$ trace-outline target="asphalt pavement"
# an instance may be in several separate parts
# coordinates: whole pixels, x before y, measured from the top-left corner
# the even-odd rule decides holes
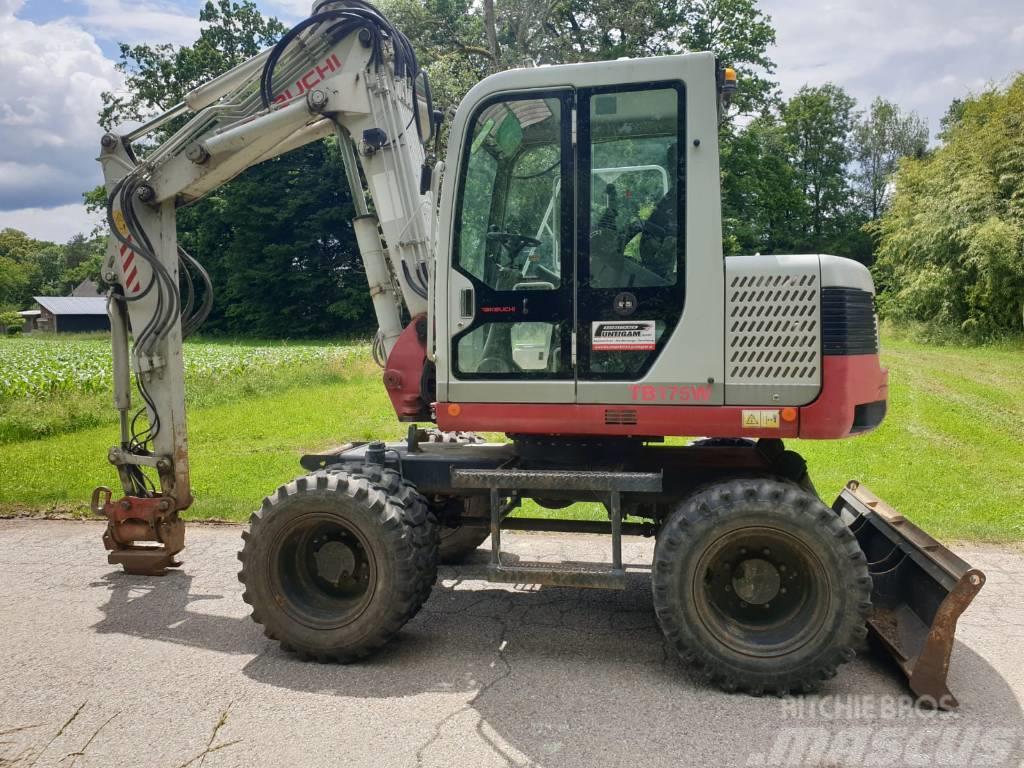
[[[95,766],[174,768],[365,766],[551,766],[840,766],[1024,766],[1024,550],[974,545],[957,547],[959,554],[988,574],[987,585],[961,620],[949,683],[962,705],[954,714],[915,709],[891,664],[864,650],[814,697],[756,698],[710,689],[668,650],[654,621],[647,572],[653,543],[640,539],[626,540],[625,561],[634,564],[627,590],[620,592],[491,585],[482,580],[484,552],[467,566],[442,569],[438,583],[423,610],[384,651],[364,663],[345,666],[301,662],[278,648],[250,621],[236,577],[240,527],[190,525],[183,569],[161,578],[127,576],[106,563],[97,522],[13,520],[0,522],[0,767]],[[607,541],[597,536],[503,535],[509,550],[525,559],[584,560],[606,558]]]

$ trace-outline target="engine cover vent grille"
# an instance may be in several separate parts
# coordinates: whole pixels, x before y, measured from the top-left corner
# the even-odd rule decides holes
[[[874,296],[869,292],[857,288],[829,286],[822,289],[822,334],[824,355],[844,355],[877,354],[879,350],[877,319],[874,306]]]
[[[605,425],[637,425],[637,411],[634,409],[605,409]]]
[[[781,260],[771,257],[737,257],[727,259],[726,346],[726,384],[745,388],[745,402],[787,402],[786,389],[794,386],[810,392],[816,391],[821,379],[821,292],[817,258]]]

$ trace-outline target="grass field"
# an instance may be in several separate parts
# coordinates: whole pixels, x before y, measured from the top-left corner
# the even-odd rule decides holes
[[[890,414],[883,426],[868,436],[833,442],[790,442],[807,457],[815,484],[828,501],[849,478],[859,478],[909,517],[940,538],[1003,541],[1024,539],[1024,347],[974,348],[931,347],[893,338],[884,338],[884,361],[890,368]],[[399,437],[405,430],[396,423],[366,344],[320,345],[190,343],[185,347],[190,389],[190,442],[195,499],[189,518],[245,519],[266,492],[301,473],[297,456],[351,440]],[[0,509],[2,513],[80,512],[94,485],[116,486],[116,476],[105,460],[106,449],[116,441],[116,419],[104,387],[71,383],[5,395],[3,385],[25,369],[25,359],[61,355],[65,339],[1,339],[0,348]],[[95,358],[90,370],[105,369],[107,349],[105,340],[75,340],[76,354]],[[584,518],[604,514],[593,505],[580,505],[560,513]]]

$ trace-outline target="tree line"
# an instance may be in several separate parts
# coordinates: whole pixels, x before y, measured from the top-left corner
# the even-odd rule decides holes
[[[771,20],[752,0],[638,0],[628,3],[594,0],[384,0],[381,7],[410,38],[433,84],[435,103],[453,109],[469,88],[485,75],[528,62],[561,63],[710,50],[738,71],[740,88],[720,135],[724,248],[727,254],[829,252],[874,264],[882,311],[891,318],[951,326],[979,338],[1020,329],[1022,285],[1022,178],[1021,83],[955,102],[943,122],[939,146],[930,149],[928,127],[920,117],[881,97],[861,106],[838,85],[807,86],[782,99],[769,53],[776,42]],[[374,319],[350,223],[354,213],[335,141],[330,138],[255,167],[200,202],[179,211],[179,238],[209,269],[218,294],[207,330],[260,336],[329,335],[370,331]],[[119,68],[126,76],[127,95],[105,94],[100,123],[106,129],[177,103],[187,91],[246,59],[279,38],[285,29],[278,20],[262,16],[251,0],[215,0],[201,9],[202,31],[192,46],[121,44]],[[45,243],[11,254],[0,237],[0,258],[26,265],[27,282],[0,281],[0,308],[20,303],[40,286],[53,285],[52,266],[35,268],[66,247]],[[85,195],[94,207],[103,204],[102,189]],[[157,141],[181,125],[168,124]]]
[[[89,279],[98,280],[106,241],[105,237],[95,234],[74,236],[65,244],[36,240],[18,229],[9,228],[0,230],[0,329],[20,329],[25,322],[16,312],[30,307],[33,296],[66,296],[82,281]]]

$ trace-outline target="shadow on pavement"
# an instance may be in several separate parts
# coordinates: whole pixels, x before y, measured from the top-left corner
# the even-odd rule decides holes
[[[266,649],[266,640],[248,617],[234,618],[190,610],[190,606],[197,602],[221,600],[224,595],[191,593],[192,575],[179,571],[170,571],[163,577],[130,576],[119,571],[108,574],[100,581],[91,583],[90,587],[106,587],[109,591],[109,600],[99,608],[106,614],[93,628],[100,634],[119,633],[234,654],[257,654]]]
[[[667,650],[654,618],[647,575],[632,574],[625,592],[547,588],[500,589],[465,578],[475,574],[472,566],[463,571],[445,567],[427,605],[391,644],[365,662],[341,666],[301,662],[264,638],[251,620],[200,613],[192,606],[222,596],[190,592],[192,577],[184,572],[150,580],[111,574],[95,585],[110,588],[104,619],[94,626],[98,632],[126,634],[234,654],[252,654],[242,673],[259,684],[300,692],[379,700],[428,694],[452,694],[451,707],[424,751],[454,718],[475,717],[474,732],[505,760],[571,765],[601,765],[611,753],[622,757],[630,744],[678,759],[682,750],[712,743],[715,754],[689,754],[688,764],[742,764],[775,738],[780,725],[844,727],[814,708],[822,702],[907,700],[903,680],[887,661],[867,655],[844,667],[820,694],[795,700],[728,695],[707,686]],[[1022,722],[1021,707],[1011,688],[989,662],[961,642],[954,653],[951,687],[965,704],[957,714],[932,714],[925,727],[1014,726]],[[920,728],[922,715],[906,709],[895,719],[858,713],[844,725],[877,729],[899,724]]]

